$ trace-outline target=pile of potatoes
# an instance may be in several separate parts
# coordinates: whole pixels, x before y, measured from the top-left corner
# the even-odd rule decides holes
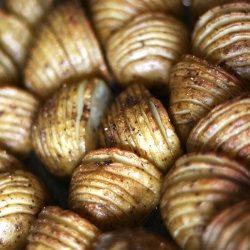
[[[214,249],[247,249],[250,241],[249,231],[250,151],[250,20],[250,1],[152,0],[133,1],[129,0],[76,0],[68,1],[44,0],[0,0],[0,209],[0,249],[167,249],[201,250]],[[155,221],[151,217],[156,212],[161,220]]]

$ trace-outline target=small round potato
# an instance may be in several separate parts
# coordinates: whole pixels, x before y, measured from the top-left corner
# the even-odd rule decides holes
[[[145,159],[138,156],[131,152],[122,150],[115,148],[105,148],[92,151],[86,154],[79,166],[73,172],[70,184],[68,201],[68,205],[70,209],[95,224],[101,231],[106,231],[123,227],[134,227],[142,224],[149,216],[153,210],[158,205],[160,197],[160,192],[163,176],[157,168]]]
[[[55,206],[48,206],[43,208],[38,217],[33,223],[30,228],[29,233],[27,237],[27,243],[26,250],[44,249],[59,250],[63,249],[72,250],[84,250],[91,249],[92,244],[96,239],[100,233],[99,229],[94,225],[85,219],[81,217],[75,213],[69,210],[65,210],[59,207]]]

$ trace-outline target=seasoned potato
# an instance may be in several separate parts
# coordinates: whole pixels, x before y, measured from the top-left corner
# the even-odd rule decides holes
[[[184,148],[186,147],[186,142],[189,134],[192,129],[198,122],[202,118],[217,105],[229,100],[245,91],[244,84],[237,78],[220,67],[212,64],[201,58],[191,55],[184,55],[180,61],[171,68],[170,85],[169,115]]]
[[[100,232],[98,228],[91,223],[70,210],[66,210],[56,206],[47,206],[39,213],[38,217],[32,224],[29,231],[27,238],[27,243],[26,250],[47,249],[59,250],[63,249],[72,250],[82,250],[91,249],[92,244],[97,237],[99,236]]]
[[[51,203],[50,193],[45,185],[38,177],[24,170],[13,170],[13,171],[2,173],[0,175],[0,237],[1,241],[0,248],[2,250],[17,250],[24,249],[26,245],[26,238],[31,225],[43,207]]]
[[[92,151],[86,154],[82,161],[74,171],[71,178],[68,201],[68,205],[70,209],[95,224],[101,231],[106,231],[123,227],[134,227],[142,224],[148,217],[159,202],[161,185],[162,185],[163,176],[157,168],[145,159],[138,156],[131,152],[122,150],[115,148],[109,149],[100,149]]]
[[[129,87],[117,97],[115,101],[111,106],[108,112],[104,116],[100,125],[99,130],[100,145],[103,147],[117,147],[122,149],[131,151],[148,160],[158,168],[164,174],[172,167],[176,159],[183,154],[183,152],[180,141],[170,120],[167,111],[161,102],[157,99],[150,95],[147,89],[135,84]]]
[[[112,95],[108,87],[105,82],[99,79],[90,79],[81,81],[76,84],[64,85],[48,100],[40,110],[32,128],[32,140],[36,154],[50,173],[60,178],[69,179],[74,169],[82,157],[89,151],[98,147],[97,130],[101,119],[105,111],[111,100]]]
[[[175,165],[165,177],[162,189],[162,195],[160,203],[161,214],[165,225],[172,237],[182,249],[189,250],[202,250],[202,236],[205,229],[212,219],[224,209],[229,207],[245,199],[249,199],[250,183],[250,171],[245,167],[227,157],[222,156],[211,152],[204,153],[200,152],[196,152],[187,154],[177,160]]]
[[[190,51],[190,33],[184,24],[176,18],[159,12],[142,13],[134,18],[125,26],[110,37],[105,48],[108,62],[116,80],[116,84],[123,89],[135,83],[140,83],[144,85],[155,95],[161,95],[161,96],[169,94],[169,78],[170,70],[173,64],[180,60],[182,54],[189,53]]]
[[[65,83],[69,84],[79,81],[88,77],[96,77],[104,79],[108,82],[112,80],[98,42],[82,7],[75,3],[78,1],[67,1],[61,4],[47,15],[43,23],[39,26],[39,30],[33,40],[33,45],[30,50],[28,59],[24,69],[24,84],[27,89],[39,96],[44,100],[48,98]]]

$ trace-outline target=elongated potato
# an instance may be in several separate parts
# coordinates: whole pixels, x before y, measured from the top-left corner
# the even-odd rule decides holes
[[[32,140],[36,154],[50,173],[61,178],[69,179],[74,169],[77,165],[80,159],[89,151],[98,147],[97,129],[105,110],[109,104],[112,96],[111,92],[105,82],[99,79],[87,79],[76,84],[64,85],[50,98],[40,110],[32,128]]]
[[[51,12],[47,16],[45,20],[41,25],[33,41],[33,45],[30,51],[24,71],[24,85],[32,92],[44,99],[51,97],[54,92],[59,89],[63,83],[71,84],[86,78],[97,77],[101,78],[109,82],[111,77],[98,42],[82,7],[74,1],[67,1],[61,4]]]
[[[68,207],[72,210],[93,223],[103,231],[107,231],[124,227],[133,227],[141,225],[145,221],[156,206],[158,205],[160,197],[160,191],[162,184],[163,176],[157,168],[153,164],[131,152],[122,150],[116,148],[104,149],[93,150],[86,154],[80,164],[73,172],[70,184],[68,200]]]
[[[202,236],[205,229],[212,219],[224,209],[229,207],[245,199],[249,199],[250,183],[250,172],[248,168],[226,157],[210,152],[205,153],[199,152],[193,152],[185,155],[177,160],[174,166],[165,177],[162,189],[162,195],[160,203],[161,214],[165,225],[172,237],[182,249],[189,250],[202,250]]]

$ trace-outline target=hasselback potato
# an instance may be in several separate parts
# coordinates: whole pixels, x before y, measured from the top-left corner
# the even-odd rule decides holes
[[[223,157],[211,152],[204,153],[200,152],[196,152],[187,154],[177,160],[174,166],[165,177],[162,189],[162,195],[160,203],[161,214],[165,225],[172,237],[182,249],[191,250],[202,250],[202,236],[205,229],[212,219],[224,209],[233,205],[245,199],[249,199],[250,177],[250,173],[249,169],[227,157]]]
[[[249,234],[250,226],[250,204],[249,200],[245,200],[234,205],[226,209],[221,212],[215,217],[213,219],[208,225],[205,231],[202,238],[202,243],[203,249],[210,250],[218,249],[223,250],[231,250],[235,249],[240,250],[249,249],[250,238]]]
[[[66,210],[56,206],[45,206],[39,214],[37,219],[33,222],[30,228],[27,238],[27,243],[26,250],[39,249],[55,249],[59,250],[64,249],[73,250],[75,249],[80,250],[91,249],[92,244],[97,237],[99,236],[100,232],[96,226],[89,222],[70,210]]]
[[[212,64],[203,59],[197,57],[193,55],[184,55],[180,61],[171,68],[170,80],[169,87],[170,85],[169,115],[184,148],[185,148],[187,139],[190,132],[200,119],[204,117],[209,111],[217,105],[231,99],[236,96],[245,91],[244,84],[238,79],[220,67]]]
[[[196,23],[192,35],[192,53],[199,57],[203,58],[212,63],[219,65],[228,71],[234,74],[245,83],[246,87],[250,88],[249,58],[250,44],[250,35],[249,31],[250,23],[249,19],[250,15],[250,3],[236,2],[235,3],[227,4],[221,6],[217,6],[209,10],[202,15]]]
[[[25,87],[39,96],[44,99],[49,98],[63,83],[74,83],[84,78],[98,77],[106,80],[109,82],[111,78],[98,42],[82,7],[74,1],[67,1],[61,4],[47,15],[33,40],[33,45],[29,52],[29,56],[24,71],[24,83]]]
[[[11,250],[24,249],[26,245],[26,237],[28,234],[29,228],[43,207],[51,203],[50,193],[47,188],[41,180],[33,174],[24,170],[14,170],[0,174],[0,201],[1,199],[0,208],[0,237],[1,241],[0,248],[2,250]]]
[[[205,117],[200,120],[190,133],[187,142],[187,152],[202,151],[214,151],[223,154],[240,162],[248,166],[250,162],[249,157],[250,143],[248,134],[250,130],[249,114],[250,106],[250,93],[246,92],[237,97],[234,98],[217,106],[208,113]]]
[[[122,88],[125,88],[135,83],[140,83],[144,85],[155,95],[167,95],[169,92],[169,75],[171,66],[181,58],[181,55],[190,52],[190,33],[186,26],[178,19],[169,15],[157,12],[150,12],[141,14],[134,18],[125,26],[110,37],[105,48],[108,62],[116,80],[116,84]]]
[[[115,0],[88,0],[89,14],[94,28],[101,43],[104,47],[110,37],[124,26],[131,20],[138,15],[142,13],[151,12],[157,12],[170,13],[176,16],[181,17],[184,11],[184,7],[181,0],[167,0],[169,1],[161,0],[144,0],[140,1],[122,0],[117,1]]]
[[[40,110],[32,128],[32,141],[36,154],[50,173],[61,178],[69,179],[74,169],[82,157],[89,151],[98,147],[97,129],[101,119],[110,101],[112,96],[111,92],[105,82],[99,79],[86,79],[75,84],[65,85],[55,92],[52,98],[48,99]]]
[[[30,154],[33,148],[31,137],[31,129],[35,118],[37,114],[40,107],[40,102],[38,98],[34,95],[26,90],[17,87],[4,85],[0,87],[0,148],[4,149],[16,156],[25,159]]]
[[[100,146],[105,147],[117,147],[122,149],[131,151],[148,160],[158,168],[164,174],[172,167],[176,159],[183,154],[183,151],[178,137],[170,120],[167,112],[161,101],[151,96],[147,89],[135,84],[124,90],[116,99],[102,119],[99,129]]]
[[[133,227],[141,225],[149,216],[153,210],[158,205],[160,197],[160,191],[162,184],[163,176],[157,168],[145,159],[138,156],[132,152],[122,150],[115,148],[108,149],[105,148],[91,151],[84,156],[82,161],[79,165],[73,172],[70,184],[68,200],[68,205],[69,209],[77,213],[90,221],[103,231],[107,231],[124,227]]]

